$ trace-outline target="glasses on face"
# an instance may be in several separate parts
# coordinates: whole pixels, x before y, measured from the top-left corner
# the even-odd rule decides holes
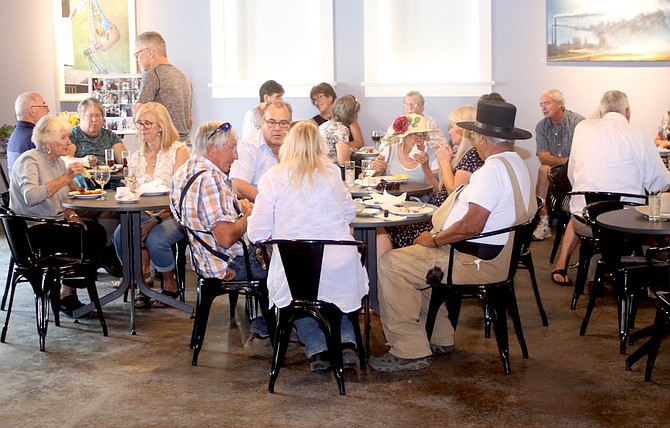
[[[147,47],[145,48],[144,48],[134,53],[134,56],[136,60],[137,60],[140,53],[148,49],[148,47]]]
[[[292,124],[288,121],[284,120],[280,121],[276,121],[272,119],[268,120],[264,120],[270,129],[274,129],[278,124],[281,129],[288,129],[290,126]]]
[[[327,96],[323,95],[325,94],[318,94],[312,98],[312,104],[314,104]]]
[[[219,132],[227,132],[231,130],[232,128],[231,124],[228,122],[224,122],[208,135],[206,141],[208,141]]]
[[[403,106],[406,107],[412,108],[416,108],[420,106],[420,104],[416,103],[403,103]]]
[[[98,120],[103,118],[102,114],[98,113],[94,114],[88,113],[86,113],[83,115],[86,119],[91,120]]]
[[[29,107],[34,108],[44,108],[49,109],[49,107],[47,103],[43,103],[45,104],[37,105],[32,105]]]
[[[140,127],[146,129],[147,129],[151,128],[154,124],[155,122],[150,121],[146,120],[139,120],[134,122],[136,127],[139,129]]]
[[[421,141],[422,140],[426,140],[428,136],[427,137],[427,133],[423,132],[419,133],[414,133],[409,135],[411,135],[417,140]]]

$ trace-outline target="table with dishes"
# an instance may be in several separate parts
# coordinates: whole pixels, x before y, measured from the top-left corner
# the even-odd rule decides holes
[[[354,185],[348,188],[354,198],[366,197],[373,193],[378,193],[386,191],[388,193],[396,196],[405,193],[409,196],[421,196],[430,194],[433,190],[432,185],[425,183],[421,183],[409,182],[405,179],[399,179],[392,176],[382,176],[380,177],[373,177],[370,179],[356,179]],[[377,188],[378,185],[381,180],[391,183],[392,187],[386,188]],[[394,184],[398,185],[397,189]]]
[[[378,206],[357,202],[357,215],[350,225],[354,230],[355,239],[365,242],[367,246],[367,256],[366,263],[369,279],[369,293],[370,303],[375,310],[379,311],[377,292],[377,260],[376,231],[378,227],[399,226],[429,221],[432,217],[433,212],[438,208],[434,205],[411,201],[407,201],[391,206],[384,205],[385,210]]]
[[[110,302],[124,295],[129,288],[133,296],[136,287],[146,296],[191,314],[193,313],[193,307],[185,303],[162,294],[148,287],[144,281],[142,273],[141,248],[141,236],[140,229],[142,212],[146,210],[158,210],[167,208],[169,204],[169,196],[167,191],[160,191],[143,193],[140,197],[136,195],[123,197],[118,199],[115,191],[106,191],[103,199],[100,193],[82,193],[74,191],[70,193],[70,198],[63,200],[62,206],[69,209],[96,211],[119,212],[121,229],[123,253],[122,260],[123,276],[120,286],[113,292],[101,297],[100,301],[102,305]],[[74,312],[74,318],[80,317],[94,309],[94,304],[90,303]],[[130,333],[135,335],[135,307],[131,303]]]

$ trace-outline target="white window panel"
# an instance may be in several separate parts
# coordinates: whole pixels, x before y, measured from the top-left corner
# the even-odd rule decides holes
[[[364,12],[365,58],[365,96],[380,96],[399,97],[411,90],[419,90],[426,96],[478,96],[491,90],[493,83],[491,75],[491,13],[490,0],[365,0]]]
[[[210,0],[212,45],[212,86],[214,98],[257,98],[258,87],[269,78],[280,81],[286,92],[285,97],[305,97],[316,81],[334,82],[333,35],[333,13],[332,0]]]

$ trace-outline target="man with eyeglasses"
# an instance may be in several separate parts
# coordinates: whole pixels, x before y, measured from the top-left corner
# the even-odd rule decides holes
[[[141,105],[150,102],[157,102],[163,105],[168,111],[172,121],[179,134],[179,140],[190,146],[190,132],[192,125],[192,87],[188,78],[168,61],[165,39],[157,32],[149,31],[138,35],[135,42],[135,58],[144,72],[140,86],[140,91],[137,102],[133,110],[134,115]]]
[[[254,201],[258,192],[257,187],[259,179],[269,168],[278,163],[279,157],[279,150],[290,128],[292,120],[292,109],[290,105],[280,100],[276,100],[266,105],[263,114],[263,121],[261,128],[246,135],[238,146],[238,159],[233,163],[230,173],[234,192],[241,198],[245,198]]]
[[[17,158],[24,152],[36,147],[31,140],[32,134],[36,123],[44,116],[48,114],[50,110],[48,105],[40,94],[35,92],[24,92],[18,96],[15,102],[15,112],[17,120],[15,129],[10,137],[7,148],[7,156],[9,177],[11,175],[12,167]]]
[[[439,146],[447,143],[447,140],[435,119],[429,116],[424,114],[424,108],[425,100],[422,94],[417,91],[410,91],[405,95],[403,103],[403,111],[405,116],[412,114],[418,114],[424,116],[426,119],[427,128],[436,131],[428,133],[428,138],[425,143],[426,146],[435,149]],[[388,129],[385,137],[388,138],[394,134],[392,123]]]

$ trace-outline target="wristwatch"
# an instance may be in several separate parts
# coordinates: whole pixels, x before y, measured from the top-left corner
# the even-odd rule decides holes
[[[437,241],[437,239],[436,239],[439,232],[432,234],[432,241],[434,245],[434,247],[440,247],[440,245]]]
[[[163,220],[160,216],[161,215],[155,215],[152,217],[156,220],[157,224],[161,224]]]

